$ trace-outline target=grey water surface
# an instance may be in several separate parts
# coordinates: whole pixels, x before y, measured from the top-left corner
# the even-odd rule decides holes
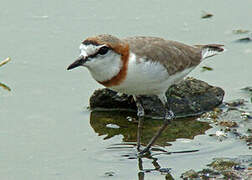
[[[120,179],[125,180],[141,178],[138,172],[145,172],[144,178],[153,180],[165,179],[165,175],[158,171],[146,172],[140,168],[149,169],[154,169],[153,159],[143,158],[139,168],[139,161],[136,157],[136,149],[131,145],[123,145],[123,142],[130,142],[134,140],[127,136],[127,128],[136,128],[136,123],[122,123],[120,131],[117,126],[107,126],[103,123],[98,127],[91,117],[91,112],[87,109],[89,98],[94,90],[101,87],[91,77],[87,69],[78,68],[70,72],[65,69],[79,54],[79,49],[80,42],[89,36],[103,33],[107,33],[122,37],[140,35],[156,36],[191,44],[221,43],[225,45],[226,51],[222,54],[203,62],[189,75],[214,85],[221,87],[226,91],[225,101],[243,97],[248,101],[247,110],[252,111],[249,94],[245,93],[239,89],[252,85],[252,43],[235,42],[237,39],[249,36],[249,34],[234,34],[232,30],[243,29],[252,31],[252,1],[248,0],[238,1],[216,0],[174,0],[170,1],[160,0],[130,0],[126,1],[112,0],[103,1],[95,0],[54,0],[26,0],[22,1],[14,0],[2,0],[0,8],[0,60],[11,57],[11,62],[0,68],[0,82],[8,86],[12,91],[8,91],[0,87],[0,179],[11,180],[29,179],[54,180],[70,179],[74,180],[95,179]],[[160,145],[168,151],[200,150],[196,152],[177,154],[161,154],[155,156],[157,163],[163,168],[171,168],[171,174],[176,180],[184,172],[192,168],[197,170],[203,168],[215,157],[229,157],[252,154],[243,141],[233,138],[221,142],[207,135],[216,131],[207,127],[203,124],[205,129],[190,136],[177,136]],[[104,121],[113,123],[111,114],[100,116]],[[205,19],[201,18],[203,11],[213,14],[210,18]],[[202,66],[210,66],[214,70],[202,72]],[[149,119],[147,124],[151,127]],[[110,148],[115,146],[119,148]]]

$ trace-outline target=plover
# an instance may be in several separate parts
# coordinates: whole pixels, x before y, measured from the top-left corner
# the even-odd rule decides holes
[[[203,60],[219,53],[223,51],[222,45],[217,44],[199,45],[190,46],[179,42],[167,40],[156,37],[149,37],[139,36],[120,39],[112,35],[104,34],[85,39],[80,46],[80,54],[77,60],[68,66],[67,70],[69,70],[79,66],[87,67],[94,79],[99,83],[108,88],[118,92],[133,95],[137,108],[137,114],[139,118],[139,129],[141,126],[141,120],[144,115],[144,110],[138,97],[140,95],[157,95],[166,109],[164,120],[164,124],[158,132],[149,143],[140,153],[148,152],[150,148],[155,142],[158,137],[166,127],[174,115],[169,106],[165,93],[170,86],[180,81]],[[138,151],[140,148],[140,134],[138,134]]]

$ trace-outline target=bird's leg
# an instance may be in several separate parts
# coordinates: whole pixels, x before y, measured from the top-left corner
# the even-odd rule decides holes
[[[144,109],[139,98],[134,95],[133,97],[137,107],[138,124],[137,139],[137,150],[140,151],[141,141],[142,127],[144,115]]]
[[[155,136],[153,136],[151,140],[149,142],[145,149],[142,149],[144,150],[139,153],[141,154],[145,154],[143,153],[149,152],[149,151],[151,147],[156,141],[159,136],[160,136],[167,126],[171,121],[172,120],[176,117],[175,116],[171,109],[170,108],[170,102],[168,102],[166,97],[165,94],[163,96],[159,96],[159,98],[161,101],[163,105],[165,110],[164,123],[160,129],[158,131]]]

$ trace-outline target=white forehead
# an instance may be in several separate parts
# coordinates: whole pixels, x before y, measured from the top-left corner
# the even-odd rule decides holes
[[[79,48],[80,48],[80,50],[81,54],[79,54],[85,56],[83,57],[88,56],[94,54],[103,46],[105,45],[99,45],[99,46],[91,44],[86,45],[82,44],[81,44]]]

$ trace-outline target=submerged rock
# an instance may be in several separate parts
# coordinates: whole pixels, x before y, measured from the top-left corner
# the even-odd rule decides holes
[[[214,161],[206,166],[210,167],[197,172],[193,170],[187,171],[180,176],[184,178],[182,179],[227,179],[248,180],[252,178],[252,171],[251,167],[252,163],[252,159],[251,155],[243,155],[245,156],[240,156],[236,158],[217,158],[213,160]]]
[[[190,170],[189,170],[182,174],[181,177],[183,179],[192,179],[199,178],[199,176],[197,172],[192,169]]]
[[[207,165],[211,167],[215,170],[216,170],[222,171],[231,169],[235,166],[239,164],[235,161],[230,159],[221,158],[217,158],[211,163]]]
[[[166,95],[171,104],[171,108],[177,117],[185,117],[198,115],[210,110],[211,110],[221,104],[224,96],[224,90],[218,87],[211,86],[205,82],[192,78],[188,78],[175,85],[171,86],[166,93]],[[135,103],[132,96],[124,95],[120,96],[115,92],[106,88],[102,89],[96,90],[93,94],[90,99],[90,107],[92,110],[97,109],[127,109],[136,111]],[[164,108],[159,99],[155,96],[141,96],[141,100],[144,108],[146,116],[150,116],[152,117],[159,118],[164,116]]]

